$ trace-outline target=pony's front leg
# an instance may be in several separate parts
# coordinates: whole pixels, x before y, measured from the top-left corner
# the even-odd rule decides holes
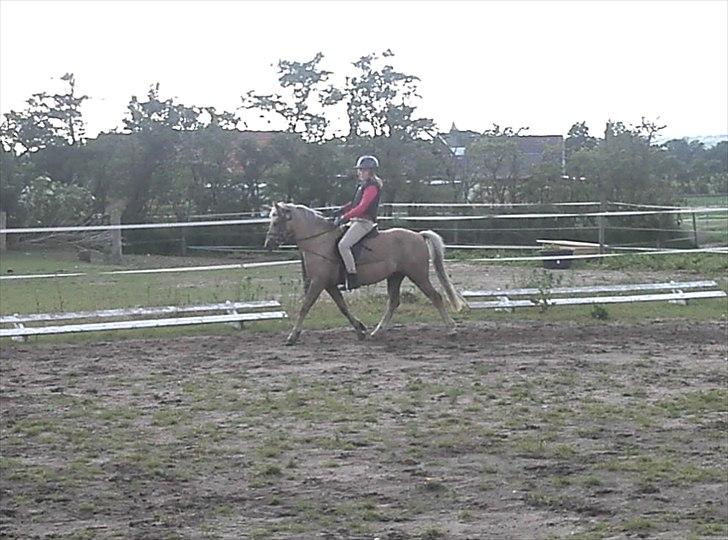
[[[316,301],[324,288],[323,284],[317,280],[312,280],[307,289],[300,309],[297,320],[293,328],[286,341],[286,345],[293,345],[298,339],[302,330],[303,322],[308,312]]]

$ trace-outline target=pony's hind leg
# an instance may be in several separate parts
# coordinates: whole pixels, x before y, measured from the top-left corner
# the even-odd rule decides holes
[[[400,287],[405,275],[398,273],[396,273],[387,278],[388,301],[386,310],[381,320],[371,335],[375,337],[385,332],[388,328],[394,312],[399,305],[400,301]]]
[[[438,311],[448,328],[450,336],[457,333],[456,324],[448,312],[445,306],[442,295],[437,291],[431,283],[427,274],[421,277],[408,276],[427,297],[431,301]]]
[[[351,313],[341,293],[337,287],[333,286],[325,289],[334,301],[341,312],[349,321],[352,325],[357,333],[357,338],[362,341],[366,336],[367,327]]]

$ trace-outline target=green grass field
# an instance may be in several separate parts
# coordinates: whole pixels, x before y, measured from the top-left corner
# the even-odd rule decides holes
[[[697,207],[713,206],[724,207],[728,206],[728,194],[717,194],[715,195],[686,195],[684,198],[688,206]]]
[[[695,213],[699,244],[704,245],[724,245],[728,244],[728,212],[721,213]],[[686,204],[691,207],[720,207],[724,208],[728,207],[728,194],[718,195],[690,195],[685,197]],[[681,228],[685,231],[687,236],[693,233],[692,216],[684,216]]]

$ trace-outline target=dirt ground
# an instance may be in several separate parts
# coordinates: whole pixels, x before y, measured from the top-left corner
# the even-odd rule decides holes
[[[70,344],[10,344],[0,351],[1,458],[0,463],[0,536],[7,538],[455,538],[684,538],[723,537],[728,531],[726,326],[724,322],[646,321],[638,325],[513,322],[464,322],[459,337],[449,339],[439,325],[398,325],[381,341],[356,342],[348,329],[306,332],[296,348],[281,347],[284,335],[245,332],[238,336],[207,336]]]

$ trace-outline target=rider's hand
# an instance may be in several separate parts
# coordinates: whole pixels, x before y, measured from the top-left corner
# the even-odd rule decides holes
[[[338,227],[343,224],[344,220],[342,216],[336,216],[333,221],[334,226]]]

